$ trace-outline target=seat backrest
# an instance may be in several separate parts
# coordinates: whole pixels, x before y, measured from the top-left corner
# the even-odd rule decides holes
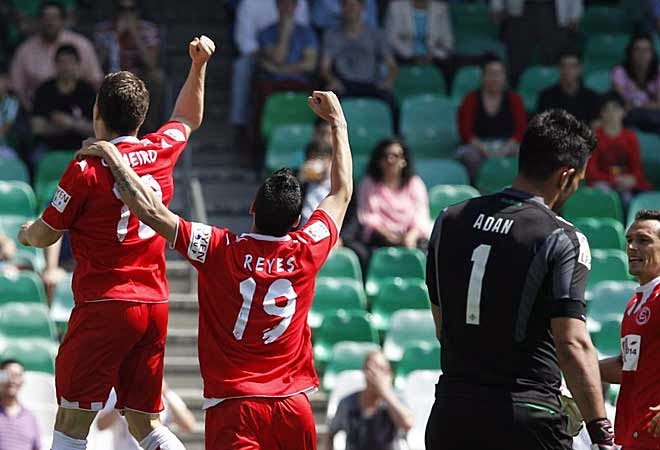
[[[617,193],[612,191],[607,191],[595,188],[587,187],[581,187],[568,199],[562,210],[562,216],[571,221],[583,217],[587,217],[612,218],[622,222],[623,216],[621,202]]]
[[[388,330],[390,323],[390,318],[396,311],[404,309],[413,309],[428,310],[430,305],[429,295],[426,283],[421,279],[405,279],[397,277],[383,281],[377,294],[373,299],[371,307],[373,325],[379,330]]]
[[[411,135],[427,129],[456,129],[456,120],[457,104],[454,99],[438,95],[424,94],[407,98],[402,104],[401,111],[400,129],[402,134],[407,137]]]
[[[409,374],[416,370],[440,370],[440,344],[436,341],[431,342],[413,342],[406,345],[402,358],[397,365],[395,380],[395,385],[398,389],[403,387]]]
[[[620,319],[612,319],[610,320],[606,320],[601,322],[599,331],[593,333],[593,341],[596,348],[601,355],[607,357],[620,355],[621,351],[621,339],[620,335],[621,323]]]
[[[591,72],[585,78],[585,84],[586,86],[600,94],[604,94],[611,89],[611,71],[605,69],[602,69]]]
[[[589,278],[589,286],[595,286],[598,282],[607,280],[618,281],[627,281],[632,279],[628,272],[628,266],[626,253],[621,250],[594,250],[592,253],[592,267]]]
[[[35,178],[35,189],[40,190],[40,185],[44,185],[56,180],[60,180],[68,165],[72,160],[76,150],[63,150],[47,152],[40,160],[37,167]]]
[[[386,336],[383,349],[386,356],[390,361],[398,361],[402,358],[404,349],[407,344],[417,341],[430,342],[437,341],[435,325],[430,311],[418,310],[399,310],[392,315],[390,323],[390,330]]]
[[[471,186],[464,184],[462,185],[437,185],[431,188],[429,195],[431,213],[431,217],[435,218],[447,207],[479,196],[479,192]]]
[[[265,102],[261,120],[261,133],[263,138],[267,141],[269,141],[274,130],[278,125],[293,124],[313,124],[315,116],[307,104],[307,96],[309,95],[295,92],[281,92],[270,95]]]
[[[338,376],[343,372],[351,370],[361,370],[364,365],[365,359],[369,353],[380,349],[379,345],[371,342],[352,342],[347,341],[343,342],[339,342],[333,347],[330,359],[324,373],[322,384],[323,390],[330,391],[335,387]]]
[[[368,279],[378,279],[399,277],[404,278],[425,278],[425,256],[420,250],[401,247],[384,247],[376,250],[373,254],[369,265],[368,274]]]
[[[41,338],[50,339],[54,341],[56,336],[54,325],[48,315],[48,310],[45,304],[23,303],[14,303],[5,303],[0,308],[0,334],[10,337],[21,338]]]
[[[660,191],[651,191],[649,192],[644,192],[637,195],[632,201],[629,208],[627,223],[629,227],[634,221],[635,216],[639,210],[644,209],[656,209],[660,208]]]
[[[0,273],[0,305],[13,302],[30,303],[34,303],[42,305],[46,305],[46,296],[42,281],[35,273],[27,271],[20,271],[17,276],[12,276]]]
[[[28,216],[34,215],[37,206],[35,194],[29,184],[19,181],[0,181],[0,211],[4,214],[10,214]]]
[[[9,338],[0,348],[0,360],[9,359],[14,359],[20,362],[24,367],[26,371],[33,371],[54,374],[55,362],[55,357],[57,353],[58,346],[53,340],[37,338],[24,338]]]
[[[0,158],[0,180],[5,181],[20,181],[28,184],[30,180],[28,170],[25,164],[19,158]]]
[[[587,305],[589,316],[598,321],[615,318],[620,319],[623,315],[628,303],[636,291],[638,284],[633,281],[606,281],[597,282],[590,291],[590,299]]]
[[[342,341],[369,342],[378,343],[378,339],[375,331],[372,327],[366,312],[340,310],[326,316],[318,332],[316,342],[331,347],[335,344]]]
[[[622,223],[612,218],[580,218],[574,221],[574,225],[588,238],[589,244],[591,249],[613,249],[624,250],[626,242],[625,239],[625,232]]]
[[[403,65],[399,70],[394,88],[394,93],[399,103],[411,96],[422,94],[446,94],[445,80],[442,74],[435,66]]]
[[[455,160],[446,158],[426,158],[424,159],[416,159],[414,163],[415,170],[429,188],[438,185],[469,185],[469,176],[465,167]]]
[[[470,92],[476,89],[478,89],[481,83],[481,79],[482,75],[481,70],[478,66],[466,66],[459,69],[454,78],[452,88],[452,97],[459,102]]]
[[[346,247],[341,247],[333,249],[333,250],[319,272],[318,277],[330,277],[334,278],[338,277],[354,279],[358,281],[362,281],[362,274],[358,257],[357,256],[354,251]]]
[[[517,158],[489,158],[481,167],[478,174],[476,183],[478,190],[485,194],[495,192],[503,188],[512,184],[517,174],[518,166]]]

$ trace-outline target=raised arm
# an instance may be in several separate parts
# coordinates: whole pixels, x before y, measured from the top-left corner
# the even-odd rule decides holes
[[[199,128],[202,122],[204,109],[204,86],[207,62],[215,51],[215,44],[211,39],[205,36],[201,36],[200,38],[196,37],[189,44],[189,54],[192,61],[188,76],[179,93],[171,118],[171,120],[176,120],[182,122],[186,127],[187,135]]]
[[[341,228],[353,191],[353,173],[352,158],[349,143],[347,125],[341,105],[336,95],[332,92],[314,91],[309,99],[309,104],[312,110],[320,117],[330,123],[332,131],[333,143],[331,174],[331,186],[329,195],[320,203],[319,208],[323,209],[334,219],[337,226]]]

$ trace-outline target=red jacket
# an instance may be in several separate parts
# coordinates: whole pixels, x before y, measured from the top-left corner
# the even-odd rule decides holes
[[[478,136],[475,128],[480,107],[480,99],[481,91],[477,90],[468,94],[464,99],[458,111],[458,127],[461,139],[465,143],[469,143],[474,137],[483,138],[482,136]],[[507,139],[512,138],[520,144],[527,124],[527,120],[525,108],[521,97],[513,91],[509,91],[504,94],[503,101],[508,101],[508,108],[510,112],[513,123],[513,132],[511,136],[503,137]]]

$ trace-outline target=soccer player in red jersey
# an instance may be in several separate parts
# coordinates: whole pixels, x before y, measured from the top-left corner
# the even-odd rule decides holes
[[[105,161],[91,158],[71,162],[64,173],[51,203],[38,221],[24,225],[18,237],[23,244],[44,248],[57,241],[65,230],[69,231],[76,266],[72,286],[76,304],[56,360],[56,388],[59,406],[55,427],[52,450],[85,449],[90,425],[114,386],[118,395],[117,408],[124,411],[131,432],[146,450],[183,450],[181,442],[157,420],[162,409],[161,392],[168,313],[168,290],[164,252],[165,240],[138,219],[120,199],[119,190]],[[214,42],[203,36],[190,42],[191,69],[178,97],[171,119],[154,133],[148,134],[140,140],[136,137],[149,107],[149,94],[142,80],[127,71],[107,75],[100,88],[94,108],[94,129],[96,138],[108,140],[115,144],[120,156],[166,206],[173,196],[173,169],[192,131],[199,127],[203,117],[204,83],[207,63],[214,51]]]
[[[316,448],[315,424],[307,394],[317,389],[318,381],[313,365],[311,335],[306,319],[313,300],[316,275],[336,242],[352,192],[352,164],[345,118],[337,97],[332,92],[314,92],[308,102],[317,115],[331,123],[333,138],[333,148],[330,192],[300,230],[291,232],[299,223],[302,206],[301,186],[289,169],[282,169],[268,178],[259,189],[250,209],[253,218],[252,233],[237,235],[228,230],[191,222],[176,216],[160,203],[154,192],[133,173],[113,145],[103,142],[84,149],[79,154],[104,158],[114,175],[122,198],[136,215],[168,240],[174,248],[189,260],[199,271],[199,357],[204,386],[206,417],[206,448],[216,450],[296,449],[305,450]]]
[[[621,355],[600,361],[601,376],[604,382],[620,384],[615,425],[615,441],[625,450],[643,450],[660,449],[660,271],[660,210],[641,210],[636,215],[635,220],[627,232],[627,249],[630,273],[639,280],[640,285],[624,312],[621,327]]]

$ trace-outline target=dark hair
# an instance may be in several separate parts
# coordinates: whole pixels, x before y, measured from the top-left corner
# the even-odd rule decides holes
[[[403,155],[406,165],[403,169],[401,175],[401,186],[405,186],[410,180],[414,174],[411,153],[403,141],[397,138],[389,138],[379,142],[371,154],[366,173],[374,181],[379,182],[383,180],[383,174],[380,162],[385,155],[386,149],[392,145],[399,144],[403,150]]]
[[[486,66],[493,63],[498,63],[504,65],[504,62],[502,58],[496,54],[492,52],[488,52],[483,55],[480,62],[480,67],[482,71],[485,70]]]
[[[576,48],[566,48],[561,51],[558,58],[558,63],[562,63],[560,62],[565,58],[569,57],[573,57],[577,59],[581,64],[582,62],[582,53]]]
[[[618,92],[614,91],[609,91],[601,97],[600,102],[600,107],[601,111],[608,103],[616,103],[620,108],[625,108],[625,101]]]
[[[551,109],[534,116],[528,125],[522,140],[519,151],[519,172],[530,179],[540,182],[544,181],[558,169],[564,167],[582,169],[585,165],[596,144],[596,140],[593,133],[589,127],[564,110]]]
[[[254,204],[255,225],[260,233],[273,236],[282,236],[286,235],[299,217],[302,210],[302,187],[291,169],[284,168],[277,171],[263,182],[257,193]]]
[[[23,367],[23,366],[18,360],[12,359],[5,359],[0,362],[0,370],[2,370],[6,369],[6,367],[12,364],[17,364]]]
[[[660,209],[641,209],[636,213],[635,217],[635,221],[651,220],[660,221]]]
[[[99,113],[105,124],[110,130],[123,135],[131,134],[139,128],[144,120],[149,106],[149,93],[141,79],[130,72],[121,71],[106,75],[99,90],[97,98],[97,105]]]
[[[60,56],[61,55],[66,54],[74,56],[79,63],[80,61],[80,56],[78,50],[73,45],[65,44],[57,48],[54,59],[57,60]]]
[[[629,41],[625,51],[625,60],[621,63],[628,75],[639,88],[646,89],[646,85],[649,81],[657,78],[659,71],[659,59],[654,44],[654,39],[649,33],[641,32],[634,35]],[[639,85],[634,73],[632,57],[633,49],[636,42],[641,40],[646,40],[650,43],[653,55],[645,76],[644,85]]]
[[[328,157],[332,155],[332,147],[326,144],[316,141],[312,141],[308,143],[305,149],[305,158],[308,159],[320,157]]]
[[[66,9],[62,3],[58,1],[52,0],[47,0],[42,2],[39,8],[39,16],[42,17],[46,9],[50,7],[54,7],[58,9],[62,18],[66,17]]]

